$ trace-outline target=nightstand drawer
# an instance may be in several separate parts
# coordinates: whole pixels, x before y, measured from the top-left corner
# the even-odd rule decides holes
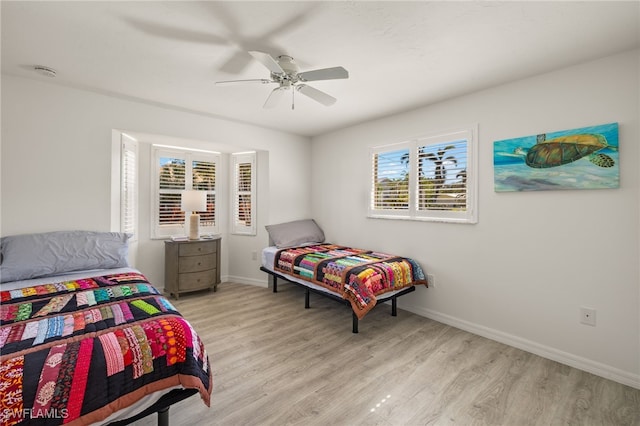
[[[179,273],[178,280],[179,291],[187,291],[193,289],[201,289],[208,286],[213,286],[215,283],[216,269],[206,271],[202,272],[196,272],[180,274]]]
[[[178,273],[192,272],[198,272],[208,270],[217,267],[216,261],[216,257],[208,254],[203,255],[179,257]]]
[[[216,245],[206,241],[204,242],[195,242],[187,244],[181,244],[179,248],[179,256],[194,256],[214,253],[215,251]]]

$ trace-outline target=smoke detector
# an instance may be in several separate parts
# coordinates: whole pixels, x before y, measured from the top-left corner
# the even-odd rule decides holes
[[[53,69],[45,66],[36,65],[35,67],[34,65],[34,70],[39,74],[52,78],[56,77],[56,70]]]

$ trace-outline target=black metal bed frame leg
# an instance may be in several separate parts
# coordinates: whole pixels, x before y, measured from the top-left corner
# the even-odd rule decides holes
[[[277,293],[277,277],[274,275],[272,275],[273,279],[273,293]]]
[[[309,309],[310,307],[310,291],[307,287],[305,290],[305,309]]]
[[[160,426],[169,426],[169,407],[165,407],[157,412],[157,425]]]
[[[392,300],[392,316],[397,316],[397,297],[393,297]]]
[[[358,327],[359,321],[357,315],[352,310],[352,333],[357,334],[358,332]]]

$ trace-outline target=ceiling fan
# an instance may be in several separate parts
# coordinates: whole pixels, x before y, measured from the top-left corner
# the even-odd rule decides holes
[[[290,90],[292,94],[292,110],[295,106],[295,92],[299,92],[308,97],[326,106],[332,106],[337,99],[324,92],[307,85],[306,83],[312,81],[339,79],[345,79],[349,77],[347,70],[342,67],[336,67],[300,72],[293,58],[287,55],[281,55],[274,59],[271,55],[258,51],[249,51],[248,53],[255,59],[264,65],[270,72],[270,79],[254,79],[219,81],[215,85],[252,83],[270,84],[275,83],[279,85],[270,94],[263,106],[265,108],[272,108],[276,106],[284,94]]]

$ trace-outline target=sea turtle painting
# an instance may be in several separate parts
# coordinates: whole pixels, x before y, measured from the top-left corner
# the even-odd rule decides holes
[[[607,124],[503,140],[494,142],[494,178],[496,192],[563,189],[586,189],[615,188],[619,187],[618,123]]]
[[[586,134],[576,134],[554,138],[547,140],[545,135],[537,135],[537,144],[528,149],[519,147],[514,150],[514,154],[524,156],[526,165],[533,168],[547,168],[559,166],[573,162],[582,158],[588,155],[588,160],[597,166],[607,168],[615,166],[615,161],[609,156],[603,153],[597,152],[607,148],[614,150],[618,149],[608,144],[606,138],[600,134],[584,133]]]

